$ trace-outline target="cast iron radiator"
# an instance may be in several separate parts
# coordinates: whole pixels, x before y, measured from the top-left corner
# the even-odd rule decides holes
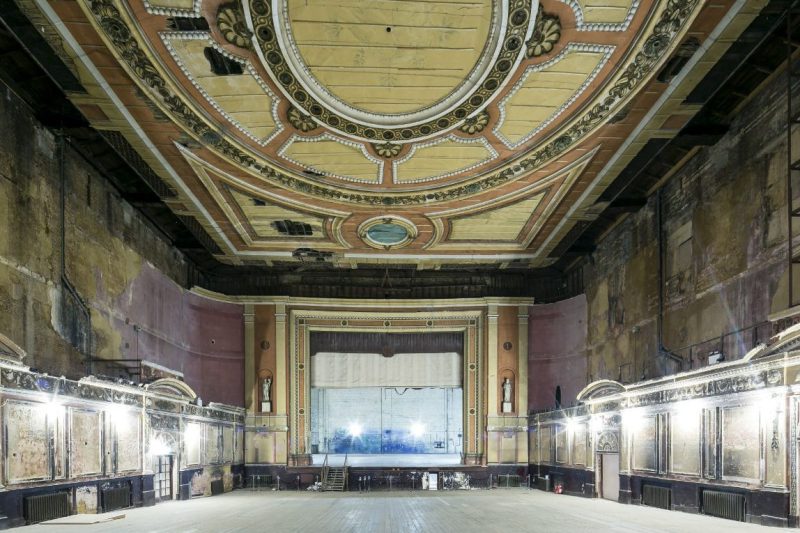
[[[63,517],[71,515],[71,508],[70,493],[66,492],[56,492],[54,493],[24,497],[24,514],[27,524],[31,524]]]
[[[671,507],[671,488],[647,484],[643,484],[642,489],[642,504],[645,505],[669,510]]]
[[[211,494],[213,495],[222,494],[224,491],[224,481],[221,479],[217,480],[215,480],[211,481]]]
[[[745,521],[746,511],[746,503],[745,496],[741,494],[709,490],[702,491],[702,512],[709,515],[724,518],[740,521]]]
[[[131,493],[130,486],[125,486],[102,490],[101,493],[102,503],[102,507],[105,512],[130,507]]]

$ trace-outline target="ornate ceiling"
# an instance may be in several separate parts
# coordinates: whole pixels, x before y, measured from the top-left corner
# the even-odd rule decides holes
[[[172,191],[164,200],[178,215],[195,217],[214,241],[218,258],[230,264],[323,259],[342,265],[412,262],[424,267],[458,263],[523,263],[546,265],[554,248],[574,224],[597,215],[599,195],[649,138],[674,136],[698,109],[683,98],[759,10],[763,2],[680,0],[444,0],[440,1],[272,0],[19,0],[21,5],[88,90],[70,97],[96,129],[118,131]],[[673,67],[677,57],[689,62],[679,73]]]

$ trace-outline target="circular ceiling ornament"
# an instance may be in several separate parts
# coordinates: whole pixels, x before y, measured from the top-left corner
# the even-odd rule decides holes
[[[536,17],[531,15],[539,3],[534,0],[510,0],[493,2],[493,19],[487,40],[477,61],[462,81],[445,96],[418,109],[405,113],[378,112],[358,108],[333,94],[333,90],[321,82],[302,57],[294,39],[292,23],[285,0],[277,2],[277,6],[265,0],[249,0],[247,7],[257,43],[257,52],[261,60],[285,95],[301,110],[319,124],[351,137],[372,142],[404,142],[431,137],[459,126],[463,121],[479,112],[499,93],[525,56],[526,44],[533,32]],[[420,46],[414,43],[406,43],[412,49]]]
[[[365,243],[374,248],[385,249],[393,249],[405,246],[414,240],[418,236],[418,231],[415,225],[405,218],[394,216],[381,216],[367,220],[360,225],[358,231],[358,235]]]

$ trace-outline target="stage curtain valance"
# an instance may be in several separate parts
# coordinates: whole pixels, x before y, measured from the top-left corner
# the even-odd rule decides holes
[[[436,353],[398,353],[391,357],[385,357],[380,354],[319,352],[311,358],[311,386],[329,388],[380,387],[462,387],[462,356],[456,352]]]

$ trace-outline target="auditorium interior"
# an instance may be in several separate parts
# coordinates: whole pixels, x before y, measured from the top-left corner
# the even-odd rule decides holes
[[[800,525],[800,0],[0,0],[0,529],[87,531],[749,531]]]

